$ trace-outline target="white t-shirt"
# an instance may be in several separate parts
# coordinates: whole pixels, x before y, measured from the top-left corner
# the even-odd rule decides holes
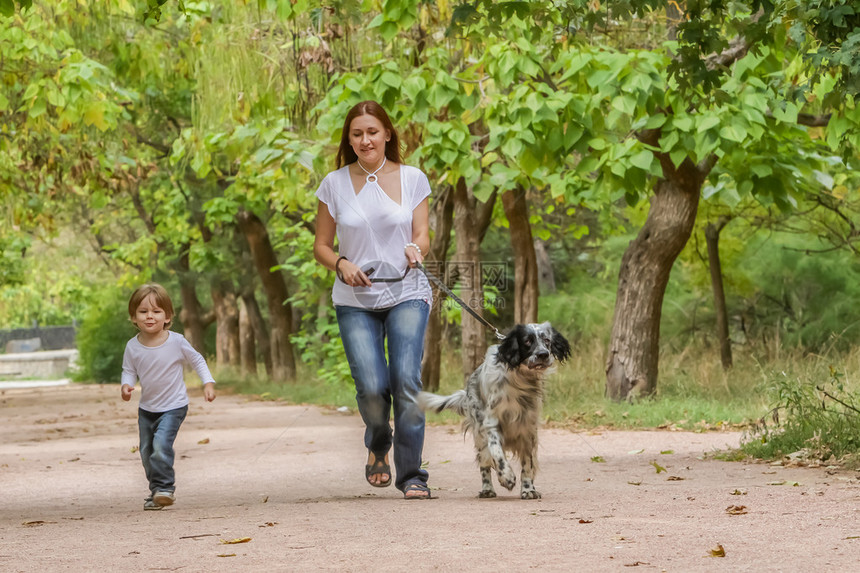
[[[136,336],[128,341],[123,358],[121,384],[133,387],[139,379],[141,387],[140,408],[148,412],[159,413],[187,406],[189,400],[184,379],[183,364],[189,364],[194,368],[203,384],[214,382],[205,360],[182,335],[168,330],[168,339],[158,347],[149,347],[141,344]]]
[[[409,300],[422,300],[432,304],[432,292],[429,282],[420,270],[409,267],[404,251],[405,245],[412,241],[413,210],[431,193],[429,182],[425,174],[417,168],[400,164],[401,200],[399,205],[385,193],[377,182],[366,183],[359,193],[355,193],[347,165],[330,173],[325,177],[314,195],[326,205],[335,222],[339,253],[366,272],[371,266],[376,270],[368,276],[372,281],[376,278],[405,278],[398,282],[376,282],[370,287],[351,287],[336,278],[332,293],[332,304],[373,309],[384,309]]]

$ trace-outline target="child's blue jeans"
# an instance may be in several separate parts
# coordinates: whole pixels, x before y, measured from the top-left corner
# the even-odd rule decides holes
[[[159,413],[154,413],[139,409],[139,420],[140,454],[151,493],[162,491],[175,492],[175,474],[173,466],[175,457],[174,444],[178,431],[187,414],[188,406]]]
[[[387,309],[377,310],[337,305],[336,310],[341,337],[355,384],[358,409],[366,426],[364,444],[378,459],[382,458],[392,446],[392,430],[389,423],[392,402],[394,407],[393,457],[396,473],[395,486],[402,491],[411,482],[427,483],[428,472],[421,467],[425,425],[424,412],[417,406],[417,396],[422,387],[420,375],[425,333],[430,306],[422,300],[410,300]],[[386,337],[388,349],[388,361],[385,355]]]

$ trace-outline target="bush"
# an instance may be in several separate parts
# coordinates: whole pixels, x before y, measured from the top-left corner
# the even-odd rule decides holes
[[[123,354],[126,342],[135,334],[136,330],[129,320],[127,313],[127,295],[118,288],[101,293],[96,302],[91,303],[85,313],[77,333],[77,344],[79,352],[79,372],[75,374],[75,380],[84,382],[119,383],[121,374]]]
[[[808,381],[781,372],[773,376],[771,389],[777,399],[769,420],[764,418],[749,431],[742,446],[743,450],[757,457],[770,459],[788,456],[795,458],[823,461],[832,461],[850,459],[860,454],[860,397],[855,390],[846,387],[841,373],[830,365],[828,380],[818,381],[819,375]]]
[[[854,255],[848,251],[814,252],[817,245],[810,237],[779,234],[774,237],[749,239],[740,251],[724,261],[723,270],[731,337],[735,345],[757,346],[764,343],[783,350],[800,349],[820,353],[833,349],[847,352],[860,341],[860,310],[856,303],[860,295],[860,268]],[[661,341],[678,351],[694,340],[716,345],[714,306],[706,260],[689,260],[694,256],[688,252],[688,259],[675,263],[664,301],[661,329]],[[726,239],[744,228],[728,226]]]

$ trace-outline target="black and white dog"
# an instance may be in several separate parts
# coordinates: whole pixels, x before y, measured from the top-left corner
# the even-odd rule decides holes
[[[521,499],[541,498],[533,483],[537,468],[538,430],[541,414],[544,379],[556,361],[562,362],[570,356],[570,345],[566,339],[546,322],[541,324],[523,324],[515,326],[500,344],[489,348],[482,363],[470,377],[464,390],[460,390],[449,396],[441,396],[421,391],[418,399],[419,405],[425,410],[439,412],[450,409],[464,416],[463,428],[473,434],[482,481],[481,498],[497,497],[492,482],[491,469],[495,467],[499,484],[511,491],[516,483],[516,477],[505,452],[510,452],[521,461]]]

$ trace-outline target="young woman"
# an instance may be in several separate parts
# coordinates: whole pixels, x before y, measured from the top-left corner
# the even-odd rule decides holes
[[[369,454],[364,476],[373,487],[386,487],[393,481],[388,454],[393,445],[396,485],[406,499],[429,499],[428,472],[421,468],[425,421],[416,399],[421,387],[420,372],[425,331],[433,295],[426,277],[412,267],[423,260],[422,253],[429,249],[429,181],[419,169],[402,164],[398,135],[385,111],[376,101],[363,101],[352,108],[346,116],[336,162],[337,170],[326,175],[315,195],[319,199],[314,252],[317,261],[337,274],[332,294],[343,344],[355,384],[358,408],[366,427],[364,441]],[[389,424],[392,405],[394,409],[394,432]]]

